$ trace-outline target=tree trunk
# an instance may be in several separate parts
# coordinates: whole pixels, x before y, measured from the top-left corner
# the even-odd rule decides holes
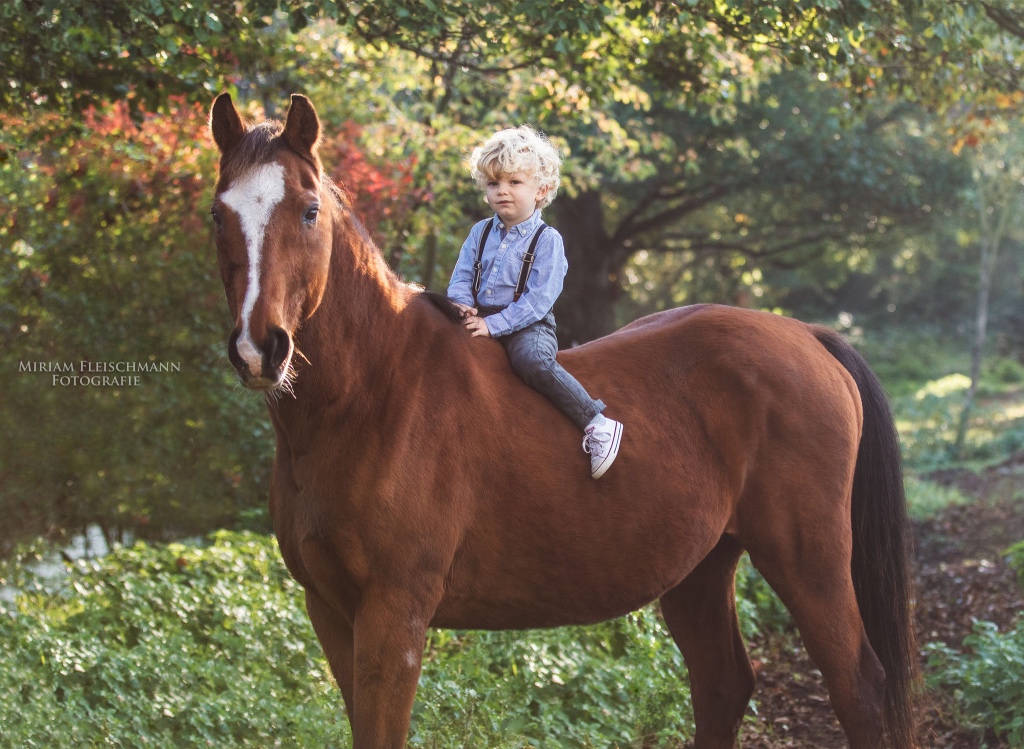
[[[986,242],[983,237],[983,245],[981,265],[979,277],[979,290],[976,314],[975,336],[972,348],[970,381],[958,427],[955,446],[957,456],[962,459],[964,455],[964,446],[972,407],[980,377],[984,346],[987,330],[987,322],[992,278],[991,265],[988,257],[994,248],[984,249]]]
[[[430,231],[424,239],[423,254],[423,262],[420,283],[426,289],[431,290],[437,263],[437,248],[438,244],[436,232]]]
[[[616,259],[616,252],[605,229],[600,193],[588,190],[574,197],[562,196],[553,205],[556,226],[563,236],[569,268],[562,293],[555,306],[559,343],[563,348],[584,343],[612,332],[615,328],[614,305],[621,293],[618,281],[622,261]]]
[[[974,341],[972,348],[971,379],[959,421],[955,445],[955,451],[958,458],[964,458],[964,448],[974,400],[980,378],[987,324],[992,281],[1000,248],[1010,215],[1019,202],[1012,198],[1005,201],[993,226],[993,206],[983,176],[976,175],[980,229],[980,241],[979,288]]]

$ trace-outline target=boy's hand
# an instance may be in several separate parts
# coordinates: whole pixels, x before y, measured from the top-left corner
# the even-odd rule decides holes
[[[490,333],[483,318],[473,315],[464,318],[463,325],[470,331],[471,337],[490,337]]]
[[[471,316],[475,316],[478,314],[478,310],[476,308],[472,307],[453,301],[452,303],[456,306],[461,313],[463,318],[464,319]]]

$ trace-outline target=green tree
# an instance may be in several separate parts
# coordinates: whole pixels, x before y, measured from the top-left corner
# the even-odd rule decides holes
[[[654,107],[625,121],[636,141],[657,143],[624,160],[623,168],[603,170],[600,182],[554,205],[573,268],[558,314],[571,340],[586,340],[614,329],[613,307],[630,281],[631,258],[642,252],[646,261],[661,253],[673,254],[665,290],[684,282],[700,300],[774,307],[780,301],[761,298],[769,273],[795,284],[797,271],[819,288],[837,288],[866,259],[893,251],[896,236],[928,229],[936,212],[949,205],[964,176],[953,159],[921,131],[924,114],[910,106],[879,103],[855,112],[842,92],[798,73],[774,76],[726,122],[668,107]],[[672,295],[662,300],[670,306],[685,300]],[[664,305],[631,307],[634,314]],[[830,278],[820,277],[826,264]],[[592,148],[602,148],[597,137]]]
[[[973,181],[969,194],[975,205],[974,215],[977,223],[973,234],[977,249],[977,298],[971,359],[970,383],[959,421],[955,449],[962,457],[974,400],[980,379],[988,327],[995,270],[1005,243],[1013,232],[1024,228],[1024,130],[1017,117],[1012,115],[987,120],[980,135],[973,134],[979,123],[960,138],[970,144],[974,163],[972,171]]]
[[[0,360],[6,396],[0,402],[0,509],[8,520],[0,526],[0,545],[26,536],[99,523],[113,542],[126,530],[149,537],[188,534],[235,523],[248,512],[264,507],[273,439],[260,398],[240,389],[226,360],[225,343],[230,326],[205,213],[211,197],[216,154],[208,139],[205,108],[171,99],[165,115],[148,114],[136,125],[126,105],[85,112],[77,139],[49,138],[52,123],[6,118],[0,142],[8,155],[0,166]],[[358,147],[359,126],[348,123],[323,142],[335,168],[354,179],[350,194],[373,234],[387,235],[408,209],[411,177],[401,166],[374,165]],[[81,381],[81,376],[118,377],[134,373],[113,369],[141,363],[174,365],[171,371],[148,373],[108,386]],[[74,371],[49,371],[56,364]]]

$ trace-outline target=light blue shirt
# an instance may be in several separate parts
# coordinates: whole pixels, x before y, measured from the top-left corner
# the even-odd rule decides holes
[[[448,298],[468,306],[474,306],[472,286],[474,277],[473,266],[476,260],[481,235],[488,222],[495,221],[485,245],[482,260],[482,278],[476,306],[502,308],[500,312],[485,317],[484,321],[492,337],[504,336],[522,329],[542,319],[552,308],[563,287],[563,281],[568,268],[561,235],[551,227],[545,229],[537,244],[534,261],[524,292],[518,301],[513,301],[525,254],[541,221],[541,213],[538,208],[529,219],[507,230],[497,217],[477,223],[472,229],[462,248],[447,291]]]

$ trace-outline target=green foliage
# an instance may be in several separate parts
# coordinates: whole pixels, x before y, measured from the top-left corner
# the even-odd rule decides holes
[[[129,90],[150,101],[176,92],[200,97],[240,67],[253,73],[260,68],[253,60],[274,53],[275,45],[264,29],[280,25],[296,33],[320,18],[329,18],[348,34],[380,49],[405,49],[442,66],[477,76],[531,66],[565,71],[582,87],[621,94],[631,80],[682,94],[692,102],[725,102],[736,96],[755,67],[784,64],[824,71],[861,94],[886,85],[908,95],[946,101],[958,98],[962,82],[977,88],[1012,87],[1021,58],[1020,13],[1001,1],[848,3],[738,0],[668,6],[643,0],[552,4],[538,0],[452,0],[448,2],[387,0],[370,3],[317,0],[266,0],[182,2],[177,0],[109,0],[103,3],[16,0],[2,6],[0,22],[8,32],[0,46],[0,67],[9,72],[0,93],[0,106],[68,108],[121,97]]]
[[[226,360],[224,343],[230,326],[203,207],[209,200],[215,156],[207,141],[204,110],[178,102],[171,114],[134,125],[123,106],[90,115],[79,139],[28,150],[18,142],[48,125],[8,120],[0,142],[15,149],[0,165],[0,360],[7,396],[0,403],[0,418],[6,427],[0,434],[0,509],[9,520],[0,531],[0,543],[97,521],[113,540],[124,530],[157,537],[195,533],[230,524],[238,511],[265,503],[272,436],[261,399],[240,389]],[[61,375],[121,377],[132,373],[98,369],[139,364],[166,364],[168,371],[145,373],[110,386],[77,384]],[[32,371],[37,363],[73,368],[73,372]]]
[[[985,463],[1001,460],[1024,448],[1024,409],[1021,405],[1024,390],[1020,383],[1024,370],[1016,360],[1008,357],[988,357],[978,389],[979,397],[962,456],[958,456],[955,447],[956,431],[970,379],[962,373],[968,369],[967,344],[933,329],[926,328],[916,331],[875,331],[862,335],[858,345],[893,397],[892,401],[907,466],[916,472],[927,472],[957,461]]]
[[[0,611],[0,709],[5,721],[0,743],[3,747],[184,746],[253,747],[341,746],[347,727],[302,603],[301,591],[282,566],[275,544],[265,537],[220,532],[208,548],[176,544],[118,549],[102,560],[76,563],[60,591],[23,593],[12,610]]]
[[[1024,541],[1021,541],[1008,548],[1005,553],[1007,560],[1010,565],[1016,572],[1022,588],[1024,588]]]
[[[625,120],[636,140],[659,142],[636,159],[645,171],[608,170],[601,186],[607,213],[616,223],[610,234],[629,243],[635,254],[624,270],[627,299],[618,307],[622,321],[687,302],[714,301],[768,309],[781,308],[807,316],[834,309],[845,300],[875,306],[892,276],[892,255],[933,226],[938,213],[956,207],[956,195],[968,177],[961,162],[950,157],[936,132],[929,133],[928,115],[903,104],[883,105],[852,112],[846,94],[805,74],[779,73],[765,80],[739,103],[727,123],[714,116],[653,108],[650,117]]]
[[[1012,630],[1000,634],[996,625],[989,622],[976,622],[973,633],[964,639],[964,652],[959,652],[940,644],[929,645],[930,653],[928,682],[934,688],[946,688],[953,694],[967,722],[981,730],[990,729],[1014,747],[1024,746],[1024,619],[1020,619]]]
[[[219,532],[205,545],[140,545],[116,549],[104,559],[73,563],[56,590],[34,577],[28,565],[43,550],[33,546],[0,566],[0,585],[13,585],[22,591],[12,604],[0,605],[0,712],[6,716],[0,746],[174,746],[345,746],[348,729],[339,698],[304,610],[301,590],[288,575],[272,538],[255,534]],[[583,748],[587,747],[672,746],[694,732],[684,662],[654,605],[628,616],[594,626],[518,632],[430,630],[410,736],[410,746],[453,749],[466,746]],[[742,562],[737,584],[744,633],[749,637],[790,627],[787,613],[748,562]]]
[[[1014,358],[1002,357],[990,357],[985,361],[982,373],[982,380],[979,392],[983,394],[990,394],[1017,390],[1014,386],[1024,385],[1024,364]]]
[[[969,503],[970,499],[954,486],[945,486],[929,481],[921,479],[913,475],[906,475],[905,480],[905,489],[909,516],[915,520],[922,520],[932,516],[950,506],[961,505]]]
[[[937,326],[922,326],[906,327],[886,325],[858,331],[855,340],[858,349],[865,357],[886,388],[887,393],[899,403],[901,398],[914,395],[929,383],[949,375],[967,371],[969,367],[969,340],[964,336]]]
[[[220,746],[345,746],[348,726],[305,611],[300,588],[287,574],[272,539],[259,535],[220,532],[208,547],[177,544],[116,549],[102,560],[75,563],[58,591],[34,585],[23,563],[7,562],[0,571],[0,584],[17,584],[24,592],[0,616],[0,712],[6,716],[1,746]],[[429,747],[495,746],[596,747],[626,746],[646,738],[655,747],[681,735],[692,735],[692,719],[681,656],[653,608],[599,626],[528,632],[430,632],[411,735],[411,745]]]
[[[4,84],[0,89],[0,111],[51,109],[81,111],[93,104],[122,99],[128,94],[155,110],[170,94],[204,93],[220,72],[238,64],[237,50],[255,40],[254,20],[237,14],[234,0],[207,0],[195,3],[160,0],[109,0],[99,3],[82,0],[34,2],[15,0],[0,5],[0,23],[6,32],[0,41],[0,66],[4,71]]]
[[[412,746],[456,748],[466,746],[511,747],[593,747],[674,745],[680,736],[693,735],[692,716],[682,657],[653,608],[599,625],[526,632],[469,632],[431,631],[426,662],[421,679],[410,742]]]
[[[1015,411],[1009,416],[999,400],[977,405],[962,457],[958,456],[955,447],[956,425],[962,411],[965,388],[959,387],[940,396],[922,388],[917,395],[898,399],[894,404],[906,466],[920,472],[937,469],[958,461],[982,464],[1002,460],[1024,448],[1024,417]],[[939,380],[935,384],[941,387],[945,381]]]
[[[741,631],[745,639],[756,639],[770,633],[782,633],[793,629],[794,624],[791,616],[780,599],[750,562],[748,556],[744,553],[737,571],[736,584],[736,597]]]

